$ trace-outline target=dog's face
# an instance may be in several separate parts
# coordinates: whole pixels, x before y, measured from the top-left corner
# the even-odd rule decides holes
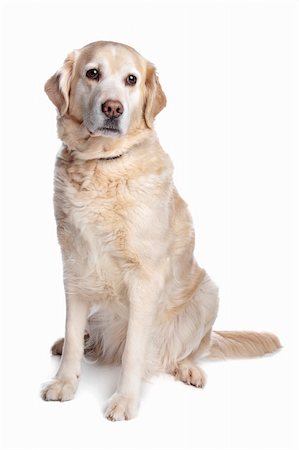
[[[159,82],[153,65],[147,61],[133,49],[121,44],[109,42],[96,42],[73,52],[67,57],[62,68],[48,80],[45,86],[46,92],[51,100],[57,107],[60,117],[67,115],[85,127],[91,137],[99,136],[116,138],[126,134],[132,129],[134,130],[146,127],[151,128],[155,116],[162,110],[166,103],[166,99]]]

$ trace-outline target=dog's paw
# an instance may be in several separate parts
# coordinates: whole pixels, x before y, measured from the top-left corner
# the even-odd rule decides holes
[[[54,343],[51,348],[51,351],[52,355],[57,355],[61,356],[62,354],[64,342],[64,338],[61,338],[54,342]]]
[[[108,420],[112,421],[129,420],[135,417],[137,413],[137,402],[133,399],[129,397],[126,397],[116,392],[109,400],[107,408],[105,412],[105,416]]]
[[[193,364],[188,364],[182,363],[184,364],[180,364],[174,369],[173,374],[175,378],[189,385],[196,386],[194,387],[202,388],[205,386],[206,382],[206,376],[203,370]]]
[[[69,379],[54,379],[46,384],[41,391],[41,396],[43,400],[50,401],[67,401],[73,399],[77,388],[77,383]]]

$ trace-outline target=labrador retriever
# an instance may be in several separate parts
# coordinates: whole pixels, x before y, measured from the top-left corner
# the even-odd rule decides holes
[[[46,400],[66,401],[73,398],[78,385],[81,361],[84,354],[102,363],[121,363],[121,375],[115,394],[110,398],[105,415],[111,421],[132,419],[137,414],[142,378],[151,373],[165,372],[188,384],[203,388],[206,374],[196,365],[199,358],[252,357],[275,351],[280,347],[279,339],[271,333],[212,331],[218,308],[218,289],[203,268],[199,267],[193,256],[194,234],[191,217],[186,205],[175,188],[172,177],[173,168],[170,158],[162,149],[154,129],[154,119],[166,104],[166,98],[161,86],[154,66],[129,46],[117,43],[100,41],[88,45],[69,54],[60,70],[46,82],[45,91],[57,109],[58,134],[63,144],[56,161],[54,201],[58,238],[62,252],[67,315],[66,319],[65,338],[58,341],[52,347],[52,354],[63,354],[56,377],[42,388],[42,397]]]

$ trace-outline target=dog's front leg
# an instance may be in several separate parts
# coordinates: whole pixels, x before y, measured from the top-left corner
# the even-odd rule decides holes
[[[70,293],[66,293],[66,321],[65,338],[62,356],[59,368],[54,379],[45,385],[41,393],[43,400],[54,400],[65,401],[73,398],[77,388],[79,380],[81,364],[84,348],[84,332],[89,306],[88,299],[82,299],[78,294]]]
[[[114,395],[110,398],[105,414],[106,418],[113,421],[131,419],[136,415],[138,407],[142,379],[144,371],[146,352],[152,324],[156,309],[159,290],[157,280],[136,279],[130,283],[129,290],[130,309],[125,348],[122,359],[122,366],[121,375],[117,390]]]

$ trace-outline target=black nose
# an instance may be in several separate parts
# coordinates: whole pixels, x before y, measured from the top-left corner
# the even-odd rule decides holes
[[[102,104],[102,110],[107,117],[110,118],[118,118],[123,112],[123,106],[119,101],[113,100],[107,100],[106,102]]]

